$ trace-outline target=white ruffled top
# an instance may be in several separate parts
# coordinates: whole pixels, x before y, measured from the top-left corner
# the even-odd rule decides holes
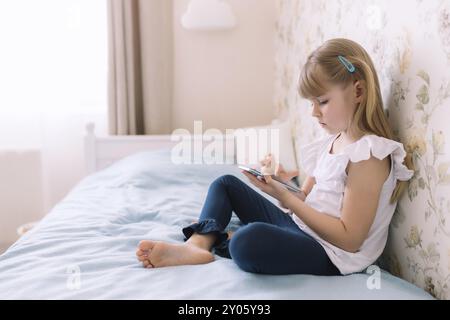
[[[375,218],[367,238],[356,253],[347,252],[322,239],[295,215],[291,215],[293,219],[302,230],[312,236],[323,246],[329,257],[342,274],[347,274],[362,271],[376,261],[383,251],[387,241],[389,225],[395,210],[396,203],[390,204],[389,201],[398,180],[407,181],[412,177],[414,172],[406,167],[403,163],[406,153],[401,143],[375,135],[367,135],[343,148],[339,154],[330,154],[332,145],[339,134],[337,134],[319,140],[304,146],[300,150],[301,163],[305,173],[309,176],[315,177],[316,183],[304,202],[318,211],[340,218],[343,201],[344,191],[347,178],[346,169],[349,161],[357,162],[369,159],[371,155],[381,160],[390,155],[391,159],[391,171],[383,186]]]

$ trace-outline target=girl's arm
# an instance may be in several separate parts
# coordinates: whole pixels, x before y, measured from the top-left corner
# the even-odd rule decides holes
[[[308,176],[305,180],[301,188],[302,192],[296,193],[297,192],[288,191],[290,192],[296,197],[302,201],[305,201],[306,198],[308,194],[309,194],[313,187],[316,182],[314,177],[312,177]],[[283,206],[283,202],[282,204],[280,200],[279,203],[282,207]]]
[[[341,217],[337,218],[316,210],[298,199],[288,192],[284,193],[280,200],[284,206],[288,208],[316,233],[323,239],[344,250],[350,252],[357,252],[367,237],[367,236],[376,214],[380,194],[384,183],[389,174],[389,163],[386,158],[382,160],[372,157],[370,159],[355,163],[349,162],[347,183],[345,189]]]
[[[316,183],[315,177],[307,176],[301,188],[301,190],[303,190],[306,196],[310,193],[313,187]],[[303,201],[305,200],[303,199],[302,199]]]

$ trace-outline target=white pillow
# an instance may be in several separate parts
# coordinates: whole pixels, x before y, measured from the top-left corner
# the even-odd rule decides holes
[[[270,125],[262,126],[240,128],[234,131],[235,137],[235,141],[236,163],[251,166],[259,166],[259,161],[269,152],[274,154],[278,161],[287,170],[298,170],[294,146],[294,141],[292,133],[292,127],[289,120],[282,121],[276,118]]]

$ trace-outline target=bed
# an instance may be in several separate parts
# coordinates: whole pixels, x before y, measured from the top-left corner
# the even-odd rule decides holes
[[[22,237],[0,257],[0,299],[228,299],[268,300],[281,299],[433,299],[425,291],[383,270],[379,273],[363,272],[346,276],[326,277],[307,275],[270,276],[247,273],[241,270],[230,260],[216,256],[214,262],[205,265],[144,269],[135,257],[135,249],[141,239],[150,239],[177,242],[183,242],[181,228],[197,218],[211,181],[222,174],[233,174],[245,180],[235,165],[176,165],[171,163],[171,146],[174,142],[166,137],[153,138],[146,148],[145,138],[134,139],[129,137],[126,144],[130,154],[114,155],[111,146],[125,143],[122,138],[96,138],[91,125],[86,142],[88,154],[98,160],[88,159],[88,169],[92,171],[34,228]],[[238,219],[234,216],[228,228],[233,231],[240,226]],[[155,139],[160,142],[154,149]],[[379,275],[379,281],[373,279]]]

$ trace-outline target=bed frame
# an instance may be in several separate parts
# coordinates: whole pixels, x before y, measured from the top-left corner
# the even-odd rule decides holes
[[[180,143],[180,139],[176,139],[171,135],[141,135],[119,136],[113,136],[97,137],[95,133],[95,123],[88,123],[86,126],[86,135],[84,139],[86,174],[90,174],[100,170],[123,158],[136,152],[165,149],[170,149]],[[209,135],[190,135],[189,138],[193,145],[197,142],[201,141],[202,152],[213,140]],[[234,137],[225,137],[224,135],[223,140],[224,152],[233,155],[233,162],[235,159],[235,148]],[[217,141],[217,137],[214,137],[215,141]]]

